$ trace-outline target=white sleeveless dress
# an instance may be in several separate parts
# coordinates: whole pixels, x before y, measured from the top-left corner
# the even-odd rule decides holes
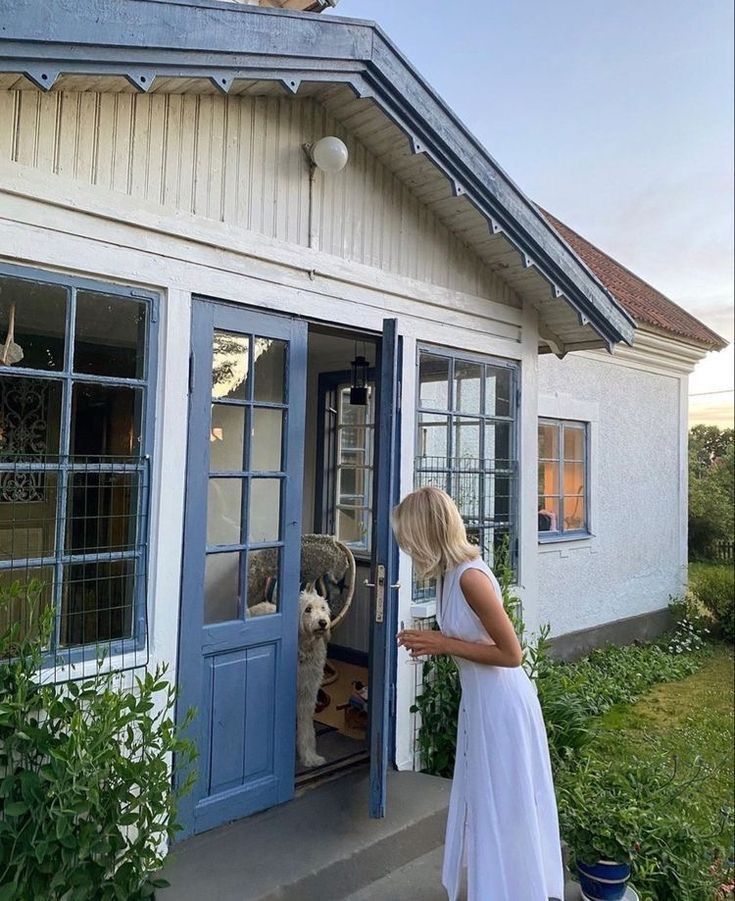
[[[550,898],[564,899],[564,879],[557,811],[547,740],[542,713],[534,686],[522,667],[509,668],[474,663],[457,657],[462,693],[458,723],[457,750],[446,833],[442,881],[451,901],[458,899],[463,867],[467,866],[467,901],[546,901]],[[469,567],[486,572],[500,599],[501,589],[493,573],[480,558],[459,565],[445,574],[437,611],[438,625],[446,636],[474,642],[494,643],[461,592],[460,577]]]

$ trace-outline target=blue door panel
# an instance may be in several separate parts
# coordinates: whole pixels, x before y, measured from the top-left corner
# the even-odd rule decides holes
[[[179,646],[177,714],[181,720],[192,706],[198,714],[187,732],[199,751],[195,789],[180,804],[181,838],[289,799],[294,794],[295,718],[300,550],[305,409],[306,325],[300,321],[207,300],[194,300],[192,323],[192,372],[190,401],[186,509]],[[253,615],[248,608],[262,598],[249,598],[248,560],[261,547],[249,536],[263,509],[248,505],[252,486],[265,477],[280,484],[280,507],[267,519],[271,530],[265,542],[275,552],[278,611],[276,615]],[[267,420],[261,410],[281,411],[283,452],[280,469],[262,475],[263,443],[256,454],[253,422]],[[229,560],[240,560],[239,568],[222,583],[206,582],[206,560],[221,553],[226,571]],[[245,448],[224,477],[214,442],[226,439]],[[210,479],[231,478],[233,491],[210,491]],[[228,544],[207,546],[208,534]],[[277,455],[265,455],[277,465]]]
[[[243,754],[246,719],[246,695],[248,675],[246,650],[231,654],[208,658],[208,671],[209,679],[206,688],[211,699],[209,785],[208,794],[213,795],[240,786],[243,781]]]
[[[393,667],[397,612],[397,573],[398,551],[391,527],[391,512],[398,500],[398,489],[400,402],[400,343],[396,320],[384,320],[380,356],[377,403],[376,454],[376,487],[373,520],[374,537],[372,567],[373,601],[373,618],[370,641],[371,660],[370,711],[370,817],[381,818],[386,813],[387,772],[392,752],[391,739],[393,732],[391,726],[392,704],[395,694],[395,671]]]
[[[249,649],[247,653],[248,679],[246,690],[246,726],[244,734],[244,777],[248,779],[273,772],[274,750],[274,733],[275,727],[273,698],[271,694],[277,684],[275,676],[276,647],[272,646],[263,646]]]

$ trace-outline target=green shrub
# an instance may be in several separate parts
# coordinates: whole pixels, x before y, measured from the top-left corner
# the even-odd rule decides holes
[[[44,612],[23,637],[15,626],[0,636],[0,901],[114,901],[134,901],[151,897],[162,882],[153,878],[163,861],[165,839],[180,829],[175,819],[176,796],[171,785],[170,758],[175,753],[181,766],[193,758],[192,746],[179,739],[173,719],[174,690],[166,680],[164,667],[135,676],[134,685],[123,687],[121,673],[102,672],[81,681],[62,684],[40,684],[38,677],[53,622],[51,611]],[[4,589],[0,601],[18,600],[19,584]],[[30,606],[39,594],[31,582],[25,592]]]
[[[700,901],[713,898],[722,876],[702,862],[714,863],[728,853],[724,845],[732,819],[722,816],[705,828],[682,815],[682,805],[690,812],[707,780],[708,770],[697,759],[685,765],[658,750],[645,759],[635,757],[614,764],[591,755],[557,775],[556,786],[561,834],[570,848],[572,860],[589,863],[604,859],[631,863],[632,882],[641,895],[649,901]]]
[[[731,642],[735,640],[735,569],[730,565],[705,565],[701,564],[690,566],[690,578],[691,588],[696,596],[711,614],[714,620],[720,635],[726,640]]]

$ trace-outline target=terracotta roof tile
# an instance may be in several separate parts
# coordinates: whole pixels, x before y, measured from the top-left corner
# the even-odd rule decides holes
[[[596,247],[549,213],[539,207],[542,214],[584,263],[637,322],[648,324],[677,337],[688,339],[718,350],[727,346],[727,342],[716,333],[653,287]]]

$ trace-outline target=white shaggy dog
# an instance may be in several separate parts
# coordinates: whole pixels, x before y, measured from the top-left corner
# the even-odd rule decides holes
[[[300,597],[298,682],[297,687],[297,750],[299,759],[303,766],[310,768],[322,765],[327,761],[316,752],[316,738],[313,718],[319,689],[322,683],[328,643],[330,635],[331,614],[326,600],[313,591],[306,590],[301,593]]]

